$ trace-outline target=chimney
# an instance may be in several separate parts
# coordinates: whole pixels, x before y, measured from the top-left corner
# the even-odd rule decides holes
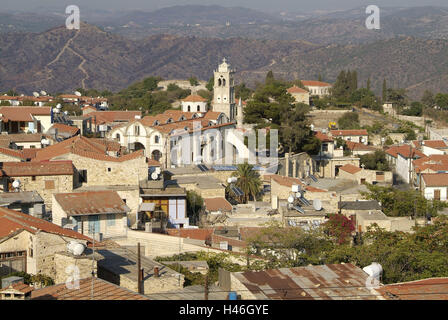
[[[159,268],[158,267],[154,267],[154,275],[155,277],[159,277],[160,276],[159,273]]]

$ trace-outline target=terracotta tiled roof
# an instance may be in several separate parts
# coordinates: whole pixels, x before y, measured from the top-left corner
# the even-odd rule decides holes
[[[42,107],[20,106],[15,106],[13,107],[0,107],[0,113],[4,122],[11,121],[33,121],[33,115],[44,115],[51,116],[51,107]]]
[[[346,145],[349,150],[354,151],[376,151],[377,149],[371,146],[363,144],[363,143],[354,142],[350,141],[346,141]]]
[[[362,169],[358,167],[351,164],[347,164],[339,168],[339,170],[342,170],[352,174],[354,174],[362,170]]]
[[[292,94],[293,93],[308,93],[308,91],[304,89],[297,86],[294,86],[289,88],[288,87],[287,92]]]
[[[0,176],[18,177],[25,176],[43,176],[66,175],[73,175],[74,170],[73,165],[71,161],[53,161],[51,162],[46,161],[42,162],[4,162],[0,168]]]
[[[330,130],[331,135],[334,136],[338,137],[339,136],[368,136],[368,134],[367,130],[363,129],[358,129],[360,130]]]
[[[221,115],[223,113],[214,111],[209,111],[204,114],[203,118],[209,120],[218,120],[218,119]]]
[[[24,154],[20,151],[7,148],[0,148],[0,154],[2,154],[17,158],[22,159],[24,159]]]
[[[408,158],[411,156],[413,159],[418,157],[422,158],[427,156],[420,151],[414,148],[410,147],[410,145],[403,145],[401,146],[394,146],[386,150],[386,153],[390,155],[395,158],[397,158],[398,154],[402,155],[403,157]]]
[[[118,157],[114,157],[107,155],[107,151],[114,151],[116,148],[115,142],[100,142],[99,139],[89,139],[79,135],[45,148],[38,151],[36,157],[33,161],[49,160],[62,155],[70,153],[89,158],[98,160],[114,162],[121,162],[135,159],[143,156],[143,149],[124,156]]]
[[[301,80],[302,84],[305,86],[312,86],[327,87],[331,86],[331,84],[324,82],[320,81],[308,80]]]
[[[421,142],[417,140],[415,140],[411,143],[417,148],[423,147],[422,146],[422,142],[423,144],[423,145],[431,148],[440,149],[444,149],[448,148],[448,146],[445,141],[441,140],[425,140]]]
[[[79,128],[72,126],[67,125],[60,123],[54,123],[48,130],[57,129],[59,133],[66,133],[72,136],[73,136],[79,133]]]
[[[384,285],[377,289],[376,290],[385,298],[389,300],[448,300],[448,278],[433,278],[400,283]]]
[[[93,191],[74,193],[62,193],[54,194],[54,197],[57,202],[68,216],[75,215],[102,214],[113,213],[125,213],[130,211],[117,192],[108,190],[106,191]]]
[[[1,289],[0,292],[5,291],[11,288],[18,291],[24,293],[22,294],[26,294],[34,290],[33,289],[33,288],[28,285],[21,282],[19,283],[14,283],[12,284],[8,287]]]
[[[197,229],[166,229],[168,235],[199,240],[204,240],[211,239],[211,235],[213,234],[214,230],[214,228],[201,228]]]
[[[34,290],[31,295],[31,300],[91,300],[92,298],[91,294],[92,282],[92,278],[87,278],[79,280],[79,289],[69,289],[65,283],[51,286],[40,289]],[[145,296],[95,277],[93,280],[93,300],[151,300]]]
[[[320,189],[315,187],[309,186],[304,185],[300,180],[295,178],[282,176],[274,174],[275,175],[266,175],[262,178],[265,180],[273,180],[277,183],[283,186],[288,187],[292,187],[292,185],[301,185],[306,191],[315,192],[326,192],[326,190]]]
[[[419,166],[426,164],[448,164],[448,155],[432,155],[428,156],[424,156],[420,158],[413,161],[414,166],[418,167]]]
[[[40,231],[64,236],[76,239],[85,240],[91,242],[92,239],[72,230],[63,228],[47,221],[13,210],[0,207],[0,238],[7,237],[21,230],[25,230],[34,234]]]
[[[225,211],[232,211],[232,206],[225,198],[221,197],[215,197],[217,198],[212,198],[204,199],[204,204],[207,211],[220,211],[218,210]]]
[[[208,100],[198,95],[190,95],[180,101],[189,102],[205,102]]]
[[[43,139],[43,134],[39,133],[19,133],[21,134],[16,134],[0,135],[0,140],[8,140],[11,142],[39,142]]]
[[[235,104],[238,105],[239,105],[239,98],[235,98]],[[242,103],[242,105],[247,105],[247,102],[243,100]]]
[[[315,134],[316,138],[323,142],[332,142],[335,140],[329,136],[319,131],[318,130]]]
[[[149,166],[159,166],[159,167],[161,166],[160,162],[153,159],[147,158],[148,167]]]
[[[58,98],[65,99],[63,98],[68,99],[80,99],[80,96],[78,96],[74,94],[61,94],[63,95],[59,95]]]
[[[40,149],[34,148],[25,148],[21,150],[22,154],[24,159],[34,159],[36,157],[37,151]]]
[[[109,123],[121,121],[130,121],[135,119],[135,116],[140,116],[140,118],[142,114],[141,111],[94,111],[89,113],[84,117],[92,117],[92,122],[95,124]]]
[[[447,187],[448,185],[448,173],[436,173],[432,174],[422,174],[422,178],[424,182],[427,187]]]

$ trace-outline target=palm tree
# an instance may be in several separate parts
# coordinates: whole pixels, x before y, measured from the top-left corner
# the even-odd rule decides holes
[[[262,187],[262,183],[260,177],[260,176],[257,172],[253,170],[253,165],[247,163],[239,164],[236,171],[231,175],[239,179],[234,184],[241,189],[245,193],[242,197],[244,203],[247,203],[249,199],[249,196],[252,196],[254,200],[260,192]]]

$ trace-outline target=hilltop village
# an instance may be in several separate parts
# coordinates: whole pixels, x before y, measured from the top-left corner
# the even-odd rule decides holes
[[[308,299],[425,299],[425,289],[436,287],[441,292],[448,287],[448,260],[442,243],[446,243],[448,182],[448,127],[437,121],[437,113],[444,109],[444,95],[427,96],[420,102],[405,101],[405,94],[384,84],[382,97],[376,97],[369,87],[359,88],[355,71],[342,71],[335,83],[327,83],[321,79],[288,81],[277,79],[271,71],[255,90],[234,82],[235,69],[223,58],[209,81],[148,78],[123,91],[120,97],[82,89],[72,93],[51,94],[38,90],[31,96],[11,91],[0,94],[0,275],[2,285],[0,299],[18,300],[51,299],[145,300]],[[68,286],[68,276],[75,268],[79,280]],[[374,279],[374,287],[365,284]]]

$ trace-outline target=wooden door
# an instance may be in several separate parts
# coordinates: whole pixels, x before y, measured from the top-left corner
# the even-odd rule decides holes
[[[440,189],[436,189],[435,191],[434,189],[434,199],[436,200],[440,200]]]

